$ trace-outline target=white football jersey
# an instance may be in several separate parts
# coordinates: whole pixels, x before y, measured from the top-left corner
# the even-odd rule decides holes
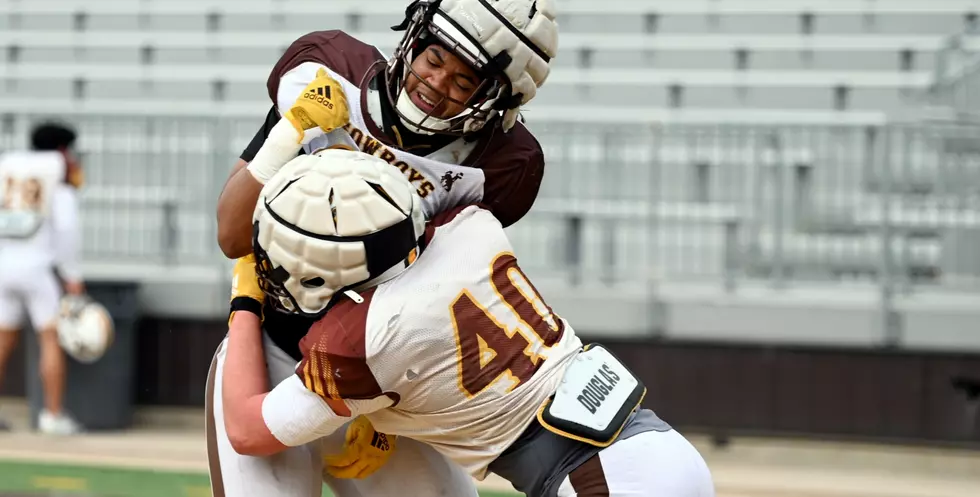
[[[63,156],[57,152],[35,152],[21,151],[7,153],[0,156],[0,209],[6,213],[17,212],[26,212],[36,214],[41,217],[47,217],[52,208],[53,196],[56,186],[65,176],[66,167]]]
[[[345,298],[312,327],[300,344],[304,357],[296,372],[306,386],[324,398],[371,399],[386,396],[393,401],[393,406],[366,414],[378,431],[408,437],[428,444],[481,480],[485,477],[488,465],[517,439],[534,418],[538,409],[555,391],[565,369],[582,345],[570,326],[550,309],[519,267],[501,225],[489,211],[473,206],[453,210],[436,217],[427,231],[428,246],[410,268],[397,277],[364,294],[365,302],[359,305]]]
[[[78,209],[74,189],[64,182],[66,171],[64,157],[58,152],[21,151],[3,154],[0,158],[0,260],[0,268],[5,267],[9,269],[57,264],[72,277],[77,277],[76,254],[78,239]]]

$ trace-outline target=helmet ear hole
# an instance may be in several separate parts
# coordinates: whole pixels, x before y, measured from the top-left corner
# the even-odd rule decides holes
[[[320,277],[315,277],[313,278],[307,279],[300,281],[301,285],[307,288],[317,288],[323,286],[326,282]]]

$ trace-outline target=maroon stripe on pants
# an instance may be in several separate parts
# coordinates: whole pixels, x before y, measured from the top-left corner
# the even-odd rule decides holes
[[[216,352],[211,364],[208,376],[206,391],[206,436],[210,479],[211,483],[212,497],[225,497],[225,492],[219,459],[219,455],[213,405],[215,401],[214,394],[216,378],[217,360],[217,352]]]
[[[609,489],[598,453],[574,470],[569,475],[569,479],[572,487],[578,497],[610,497]]]

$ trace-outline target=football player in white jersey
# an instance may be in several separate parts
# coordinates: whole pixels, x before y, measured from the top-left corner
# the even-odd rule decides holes
[[[425,221],[420,198],[406,179],[377,158],[356,152],[327,150],[289,162],[263,189],[253,215],[256,270],[266,296],[299,313],[319,319],[300,343],[303,357],[290,377],[270,386],[264,364],[259,313],[239,312],[232,317],[225,360],[224,417],[231,441],[240,452],[271,456],[331,435],[355,416],[365,416],[380,431],[424,442],[480,480],[495,472],[530,497],[617,496],[709,497],[715,494],[710,474],[700,454],[687,440],[640,403],[647,389],[615,356],[598,344],[585,347],[566,321],[554,313],[521,270],[500,222],[481,205],[460,206]]]
[[[85,293],[78,264],[80,234],[79,215],[75,188],[80,186],[81,168],[72,150],[76,137],[72,130],[59,124],[42,124],[32,131],[32,150],[5,153],[0,158],[0,380],[16,341],[18,332],[27,318],[38,335],[40,352],[40,374],[44,391],[44,407],[38,420],[38,430],[52,434],[70,434],[79,431],[79,425],[62,409],[66,370],[66,359],[58,340],[57,326],[62,290],[58,277],[63,281],[64,290],[73,294]]]
[[[377,156],[404,174],[418,192],[426,217],[472,202],[481,202],[506,226],[523,217],[534,202],[543,176],[544,159],[539,143],[517,118],[520,107],[530,101],[544,82],[558,47],[554,0],[420,0],[407,7],[405,21],[394,29],[405,32],[394,54],[387,59],[377,49],[339,31],[318,31],[300,37],[287,49],[270,74],[268,88],[273,105],[266,122],[243,153],[218,202],[219,245],[228,257],[243,257],[251,251],[252,224],[249,216],[262,186],[285,163],[298,154],[333,147],[346,147]],[[319,462],[321,452],[327,455],[325,481],[339,497],[393,493],[426,494],[477,495],[469,477],[427,446],[409,440],[388,444],[371,444],[384,437],[362,419],[334,438],[292,452],[307,465]],[[274,485],[283,465],[300,466],[283,458],[260,461],[245,458],[230,448],[221,421],[220,379],[223,348],[219,349],[209,381],[209,450],[213,488],[259,488],[266,482]],[[291,374],[292,364],[301,358],[299,343],[314,321],[306,316],[277,312],[266,304],[263,326],[267,333],[266,362],[270,364],[270,380],[275,383]],[[390,457],[381,472],[370,474]],[[234,300],[233,309],[244,300]]]

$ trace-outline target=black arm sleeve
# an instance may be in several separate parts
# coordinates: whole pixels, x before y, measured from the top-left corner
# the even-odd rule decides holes
[[[280,118],[274,105],[272,106],[263,124],[251,141],[241,153],[240,158],[246,162],[251,162],[254,158],[256,154],[261,147],[268,136],[271,130],[278,122]]]

